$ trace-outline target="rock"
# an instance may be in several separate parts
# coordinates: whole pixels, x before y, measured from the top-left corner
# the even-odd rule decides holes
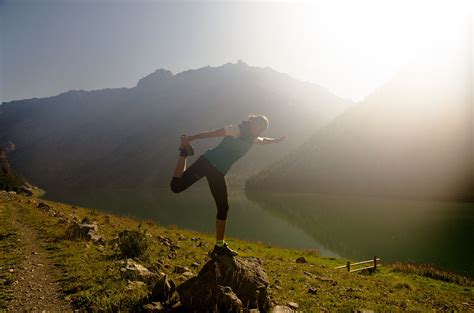
[[[49,211],[51,208],[48,204],[41,202],[37,204],[37,208],[38,208],[45,211]]]
[[[126,288],[126,290],[134,290],[146,285],[144,282],[140,281],[128,281]]]
[[[279,290],[283,289],[282,288],[282,287],[276,284],[272,284],[271,287],[271,288]]]
[[[308,263],[304,257],[302,255],[300,258],[299,256],[296,260],[296,263]]]
[[[317,293],[317,289],[315,287],[311,287],[308,289],[308,293],[312,294],[316,294]]]
[[[26,195],[27,196],[32,196],[33,194],[31,190],[26,187],[22,186],[20,187],[19,188],[19,193],[22,194]]]
[[[81,222],[81,224],[93,224],[92,220],[90,220],[90,218],[86,216],[86,217],[83,218]]]
[[[179,274],[185,273],[186,272],[190,272],[190,269],[188,267],[184,266],[175,266],[174,271],[172,272]]]
[[[317,279],[321,281],[327,282],[331,284],[332,286],[336,286],[337,285],[337,281],[334,280],[330,278],[322,276],[313,276]]]
[[[170,248],[170,250],[175,250],[179,248],[178,244],[170,239],[169,237],[165,237],[160,235],[157,235],[157,239],[164,245]]]
[[[151,292],[150,299],[154,302],[158,301],[162,304],[164,308],[168,309],[179,303],[179,296],[176,290],[176,286],[174,282],[169,279],[167,275],[164,275],[156,282]]]
[[[184,309],[190,311],[207,311],[217,307],[222,311],[237,311],[242,308],[244,303],[246,309],[257,309],[265,311],[271,306],[271,300],[267,292],[268,282],[268,277],[261,265],[261,261],[257,258],[253,257],[246,257],[222,255],[208,261],[203,267],[197,276],[189,279],[177,287],[177,291],[180,297],[180,301]]]
[[[91,224],[74,222],[66,231],[64,237],[66,239],[72,240],[83,239],[92,241],[100,244],[104,244],[105,242],[102,237],[98,233],[98,225],[95,223]]]
[[[289,302],[287,303],[290,308],[293,309],[298,309],[299,305],[295,302]]]
[[[201,241],[194,247],[205,248],[203,249],[208,249],[209,245],[206,243],[202,241]]]
[[[182,273],[182,277],[183,276],[187,278],[193,277],[194,275],[194,273],[190,271],[185,271],[187,272]]]
[[[149,266],[149,270],[155,272],[161,272],[161,271],[164,267],[164,263],[160,260],[156,260],[158,261],[153,263]]]
[[[136,262],[131,259],[127,259],[125,267],[121,267],[121,271],[124,278],[132,280],[139,280],[145,282],[149,284],[153,284],[160,279],[159,275],[150,271],[145,267],[137,262]]]
[[[278,305],[273,307],[270,310],[270,312],[275,313],[292,313],[295,311],[290,308],[291,307]]]
[[[146,312],[166,312],[165,307],[159,302],[153,302],[146,304],[143,306],[143,310]]]
[[[194,262],[190,265],[193,267],[195,267],[195,268],[200,266],[200,263],[198,262]]]

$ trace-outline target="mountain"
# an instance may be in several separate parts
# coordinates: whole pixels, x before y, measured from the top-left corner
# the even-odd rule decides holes
[[[25,178],[20,175],[13,170],[8,160],[7,155],[8,148],[6,149],[0,146],[0,190],[13,191],[27,195],[31,195],[30,187],[34,187],[25,180]]]
[[[175,74],[162,68],[139,80],[135,87],[97,90],[90,91],[76,90],[49,97],[11,101],[0,106],[0,142],[8,140],[17,146],[10,156],[11,164],[35,184],[52,193],[59,190],[84,188],[139,188],[168,186],[177,158],[180,135],[218,128],[231,123],[238,123],[252,113],[264,114],[269,117],[270,125],[264,136],[289,135],[283,144],[254,147],[229,173],[228,184],[242,184],[245,179],[268,163],[278,159],[299,145],[315,131],[345,109],[351,102],[339,98],[317,85],[299,81],[269,68],[252,67],[240,60],[236,63],[228,63],[218,67],[205,67]],[[190,158],[191,163],[201,153],[219,142],[218,138],[193,142],[197,156]]]
[[[402,70],[392,79],[360,103],[350,108],[312,136],[299,147],[280,160],[270,165],[250,178],[245,185],[248,190],[259,190],[313,192],[340,195],[367,195],[405,197],[423,199],[451,199],[474,200],[474,187],[473,108],[471,60],[467,54],[455,53],[445,59],[423,60]]]

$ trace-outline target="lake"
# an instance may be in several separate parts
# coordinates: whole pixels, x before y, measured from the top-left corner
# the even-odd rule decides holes
[[[430,263],[443,268],[474,275],[474,203],[422,201],[359,197],[341,197],[313,194],[247,193],[243,190],[229,189],[229,208],[226,230],[226,236],[267,243],[282,247],[318,249],[321,255],[340,258],[345,258],[356,261],[369,259],[374,256],[381,257],[382,262],[409,261],[420,263]],[[98,190],[69,193],[65,192],[48,192],[43,198],[97,209],[101,211],[143,219],[152,219],[163,225],[175,225],[197,231],[215,233],[216,206],[204,179],[180,194],[175,194],[166,188],[147,190],[126,189],[120,190]]]

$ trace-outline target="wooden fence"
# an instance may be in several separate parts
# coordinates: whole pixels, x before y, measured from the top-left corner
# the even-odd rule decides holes
[[[363,261],[354,263],[350,263],[349,260],[346,265],[338,266],[334,268],[337,269],[341,269],[346,268],[348,272],[355,272],[368,269],[376,269],[378,265],[380,265],[381,264],[377,262],[381,260],[375,256],[372,260]],[[373,263],[369,266],[354,268],[360,265],[370,264],[368,263]]]

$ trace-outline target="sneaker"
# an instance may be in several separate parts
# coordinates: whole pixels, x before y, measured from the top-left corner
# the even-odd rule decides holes
[[[178,149],[180,152],[180,156],[184,156],[185,157],[194,155],[194,151],[191,145],[189,144],[183,146]]]
[[[230,248],[227,244],[228,243],[224,243],[222,247],[215,245],[213,250],[208,253],[210,255],[208,256],[214,257],[220,255],[229,255],[234,256],[238,255],[238,253]]]
[[[185,145],[181,145],[178,149],[180,152],[180,156],[184,156],[185,157],[194,155],[194,151],[191,145],[189,143]],[[183,135],[180,137],[184,137],[186,135]]]

